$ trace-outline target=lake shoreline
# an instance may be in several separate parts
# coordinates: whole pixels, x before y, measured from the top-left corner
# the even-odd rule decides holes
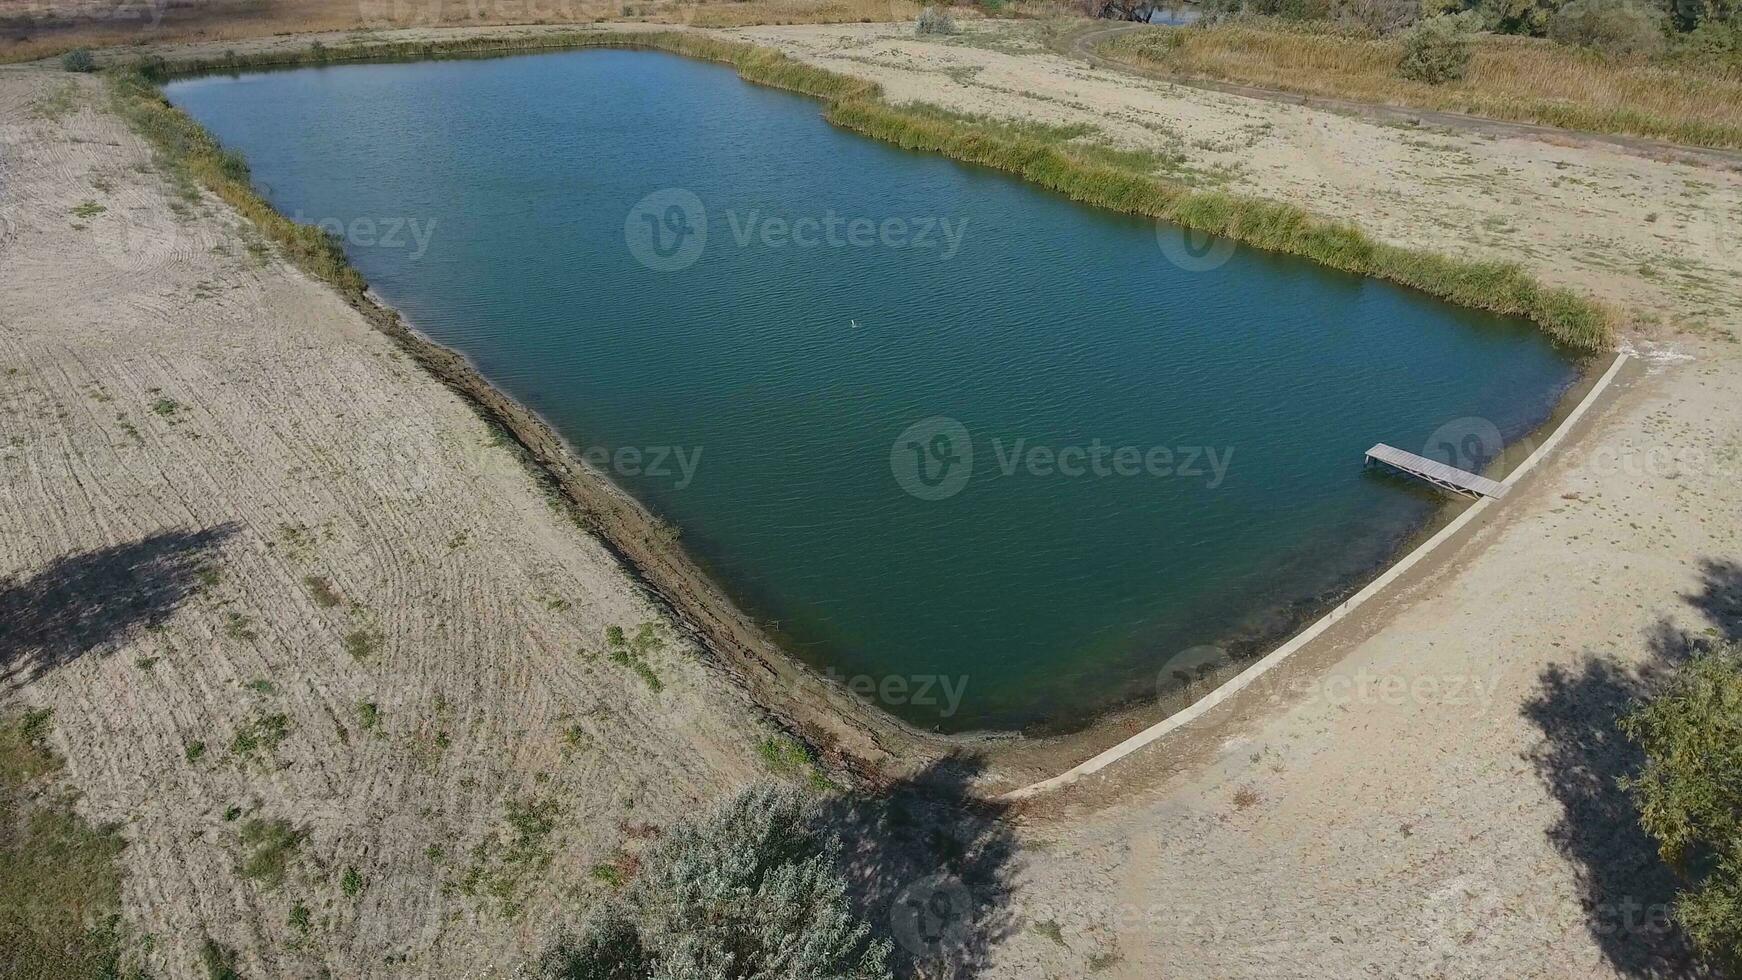
[[[597,536],[641,586],[680,621],[780,725],[805,741],[830,766],[872,782],[952,755],[975,754],[989,767],[984,780],[992,792],[1067,768],[1121,740],[1131,729],[1147,727],[1189,707],[1189,703],[1159,711],[1155,701],[1113,700],[1066,731],[986,731],[943,734],[922,730],[841,688],[775,642],[685,550],[670,526],[602,473],[584,463],[548,422],[486,379],[465,356],[417,331],[400,313],[368,291],[353,297],[340,290],[348,302],[446,386],[462,395],[481,416],[510,435],[536,477],[562,490],[577,524]],[[1401,539],[1389,557],[1333,591],[1345,597],[1379,576],[1458,510],[1454,501],[1436,508],[1420,530]],[[639,43],[576,41],[572,35],[555,44],[489,44],[439,57],[502,56],[592,47],[648,47]],[[1339,600],[1322,597],[1297,606],[1286,627],[1270,630],[1256,646],[1271,647],[1300,632]],[[310,65],[304,45],[286,54],[249,58],[237,71]],[[169,61],[168,70],[176,76],[228,71],[206,61]],[[1565,391],[1544,426],[1575,400],[1568,396],[1589,381],[1583,377]],[[739,71],[747,80],[815,95],[819,93],[754,77]],[[652,46],[655,51],[697,57],[684,51]],[[1239,665],[1264,656],[1262,648]]]

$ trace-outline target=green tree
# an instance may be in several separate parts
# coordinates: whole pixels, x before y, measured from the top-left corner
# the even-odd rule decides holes
[[[1700,951],[1732,967],[1742,967],[1742,644],[1728,643],[1699,654],[1682,666],[1665,686],[1621,721],[1622,731],[1643,749],[1646,761],[1639,773],[1622,781],[1634,798],[1644,827],[1658,842],[1660,854],[1688,883],[1676,901],[1675,916]]]
[[[1472,56],[1471,48],[1474,23],[1472,13],[1441,15],[1422,20],[1403,34],[1404,53],[1396,70],[1401,78],[1437,85],[1463,78]]]
[[[818,826],[817,804],[794,787],[765,784],[747,789],[701,818],[679,824],[641,855],[641,871],[619,896],[599,904],[577,933],[557,940],[528,972],[538,980],[813,980],[888,980],[889,942],[871,939],[869,926],[857,918],[846,896],[846,880],[838,869],[839,839]]]
[[[1626,55],[1655,53],[1664,47],[1666,19],[1662,11],[1632,0],[1573,0],[1552,15],[1547,25],[1548,36],[1557,42],[1584,46],[1614,54]]]

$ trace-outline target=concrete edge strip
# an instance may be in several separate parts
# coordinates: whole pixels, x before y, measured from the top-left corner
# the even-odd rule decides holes
[[[1352,597],[1344,601],[1294,637],[1193,704],[1058,775],[1003,794],[997,799],[1007,801],[1021,800],[1057,789],[1101,770],[1195,720],[1238,693],[1398,579],[1498,500],[1483,497],[1416,549],[1405,556]],[[1560,443],[1613,380],[1629,356],[1618,352],[1612,365],[1556,430],[1501,482],[1509,489]]]

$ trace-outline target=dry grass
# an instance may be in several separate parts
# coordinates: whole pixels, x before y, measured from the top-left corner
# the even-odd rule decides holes
[[[1540,39],[1483,36],[1478,44],[1466,79],[1438,87],[1395,77],[1401,42],[1278,24],[1241,24],[1179,30],[1161,27],[1118,35],[1100,48],[1103,55],[1144,69],[1182,77],[1209,78],[1308,94],[1445,111],[1598,132],[1635,135],[1700,146],[1742,149],[1742,79],[1719,71],[1698,72],[1641,61],[1621,61]]]
[[[730,28],[765,25],[892,22],[916,19],[921,6],[914,0],[748,0],[739,2],[685,4],[668,8],[650,19],[661,22],[678,22],[705,28]]]
[[[769,24],[803,24],[898,21],[916,19],[920,5],[914,0],[706,0],[694,3],[677,0],[290,0],[265,4],[252,0],[89,0],[56,4],[51,18],[43,0],[0,0],[0,64],[54,57],[75,47],[124,47],[151,43],[236,40],[282,34],[429,27],[589,24],[612,21],[688,24],[713,29]]]

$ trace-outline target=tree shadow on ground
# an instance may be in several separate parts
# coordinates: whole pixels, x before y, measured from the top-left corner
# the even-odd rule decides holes
[[[1708,560],[1701,562],[1702,586],[1698,593],[1683,595],[1684,599],[1707,618],[1721,639],[1742,640],[1742,563],[1729,560]]]
[[[841,795],[826,802],[822,820],[843,839],[842,863],[857,910],[872,926],[895,942],[892,964],[898,977],[969,978],[983,972],[993,948],[1016,929],[1010,907],[1018,847],[1011,825],[1003,818],[1007,807],[976,798],[972,783],[985,766],[976,756],[960,755],[937,761],[911,777],[871,791]]]
[[[1658,856],[1655,841],[1642,830],[1634,804],[1617,780],[1641,768],[1644,754],[1619,731],[1618,723],[1652,688],[1658,677],[1686,659],[1703,640],[1661,621],[1646,641],[1647,657],[1635,666],[1615,657],[1589,656],[1574,670],[1555,664],[1541,673],[1538,693],[1523,707],[1523,715],[1539,728],[1543,742],[1531,753],[1538,775],[1561,804],[1563,813],[1549,832],[1555,847],[1575,865],[1584,922],[1610,965],[1624,976],[1646,978],[1715,976],[1713,969],[1701,964],[1670,915],[1680,882]],[[1702,565],[1703,588],[1682,598],[1706,617],[1719,637],[1733,640],[1742,634],[1742,564],[1709,560]]]
[[[163,531],[129,543],[65,555],[34,575],[0,577],[0,689],[15,688],[93,651],[116,646],[142,628],[159,624],[196,590],[210,553],[237,529],[231,523],[199,531]]]

